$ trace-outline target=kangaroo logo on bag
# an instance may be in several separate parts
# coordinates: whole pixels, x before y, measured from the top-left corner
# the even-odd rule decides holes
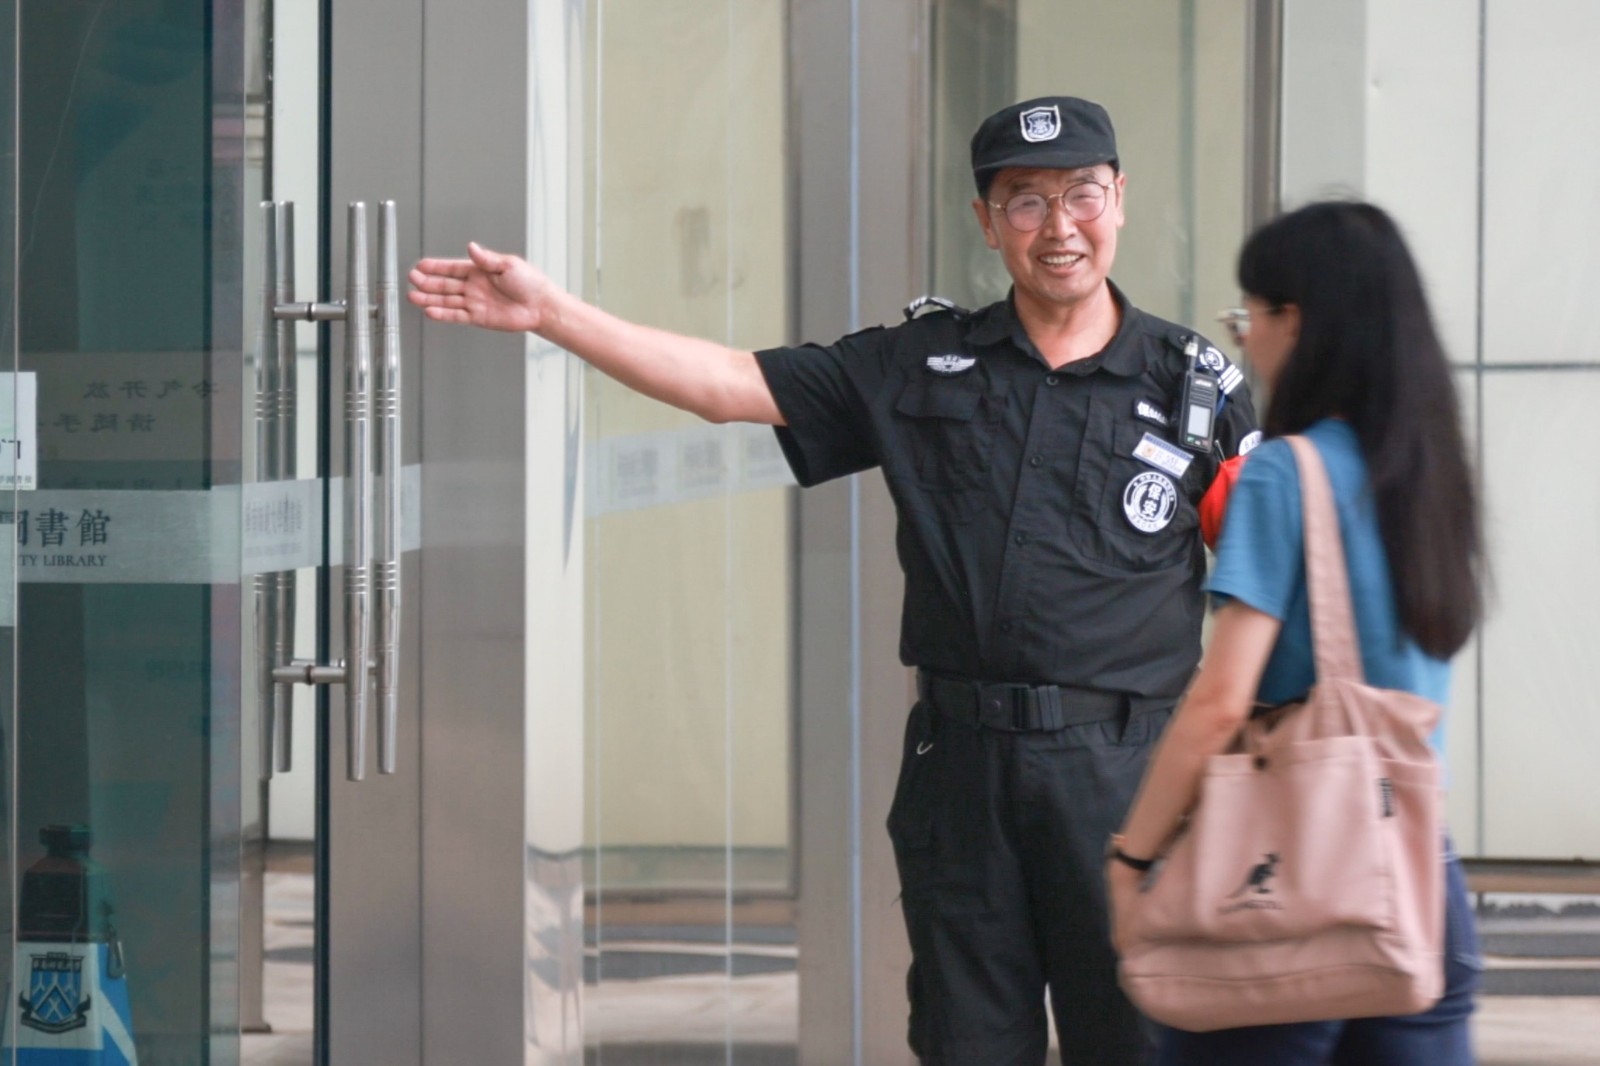
[[[1282,909],[1281,905],[1271,900],[1262,900],[1254,897],[1273,893],[1269,883],[1276,874],[1280,856],[1275,851],[1264,854],[1264,861],[1254,865],[1238,888],[1226,898],[1232,900],[1248,895],[1243,901],[1232,904],[1223,904],[1219,913],[1228,914],[1243,910]]]

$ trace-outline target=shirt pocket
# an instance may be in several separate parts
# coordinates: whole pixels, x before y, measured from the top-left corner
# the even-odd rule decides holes
[[[1197,549],[1196,532],[1199,522],[1195,486],[1201,476],[1204,458],[1182,451],[1192,458],[1182,477],[1142,460],[1133,453],[1150,428],[1140,423],[1114,420],[1105,407],[1097,405],[1080,463],[1080,477],[1104,477],[1095,496],[1095,518],[1087,542],[1095,558],[1119,568],[1138,570],[1160,569],[1188,563]]]
[[[975,379],[971,386],[963,382],[914,382],[899,395],[895,407],[917,481],[924,487],[938,492],[966,491],[980,487],[988,473],[1003,397],[986,394]]]

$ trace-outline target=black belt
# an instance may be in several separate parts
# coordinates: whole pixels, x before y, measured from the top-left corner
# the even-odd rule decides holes
[[[1069,726],[1116,719],[1150,706],[1169,705],[1173,702],[1132,698],[1128,694],[1067,686],[985,682],[917,670],[917,692],[920,700],[947,716],[969,724],[1009,732],[1052,731]]]

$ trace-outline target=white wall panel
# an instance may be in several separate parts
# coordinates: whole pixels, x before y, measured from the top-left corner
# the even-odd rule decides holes
[[[1334,194],[1360,194],[1365,188],[1365,117],[1364,110],[1366,5],[1362,3],[1328,3],[1324,0],[1284,0],[1282,58],[1281,201],[1287,208]]]
[[[1455,0],[1385,0],[1367,5],[1365,195],[1399,218],[1420,266],[1447,350],[1454,361],[1471,362],[1476,356],[1478,219],[1479,5]]]
[[[1596,104],[1600,104],[1600,65],[1595,62],[1596,43],[1600,41],[1600,5],[1586,0],[1489,0],[1487,7],[1485,190],[1488,206],[1485,229],[1485,358],[1494,361],[1550,363],[1600,360],[1600,345],[1592,325],[1595,294],[1600,291],[1600,198],[1595,195],[1596,174],[1600,172],[1600,137],[1594,136]]]
[[[1476,855],[1480,850],[1482,828],[1478,816],[1481,787],[1479,771],[1479,722],[1481,711],[1479,676],[1481,641],[1475,636],[1453,660],[1452,686],[1446,711],[1445,726],[1446,770],[1448,777],[1446,821],[1459,852]],[[1477,402],[1478,374],[1474,371],[1456,373],[1455,381],[1462,408],[1464,430],[1470,455],[1477,456]]]
[[[1487,374],[1484,382],[1483,425],[1490,547],[1493,554],[1495,595],[1483,634],[1485,855],[1600,860],[1600,804],[1594,803],[1596,767],[1600,762],[1600,655],[1595,654],[1595,604],[1600,601],[1600,559],[1596,553],[1596,530],[1600,528],[1600,481],[1586,455],[1580,431],[1600,402],[1600,373],[1527,372]]]

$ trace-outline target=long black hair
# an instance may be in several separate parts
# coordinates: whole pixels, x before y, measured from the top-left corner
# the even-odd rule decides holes
[[[1344,418],[1355,430],[1367,465],[1379,529],[1386,550],[1402,628],[1430,655],[1446,658],[1463,646],[1482,615],[1482,538],[1476,490],[1467,457],[1449,364],[1430,312],[1418,270],[1396,223],[1379,207],[1359,202],[1318,202],[1276,218],[1253,233],[1240,252],[1237,278],[1243,291],[1272,305],[1296,305],[1300,316],[1299,336],[1275,383],[1263,427],[1270,436],[1298,433],[1326,416]]]

